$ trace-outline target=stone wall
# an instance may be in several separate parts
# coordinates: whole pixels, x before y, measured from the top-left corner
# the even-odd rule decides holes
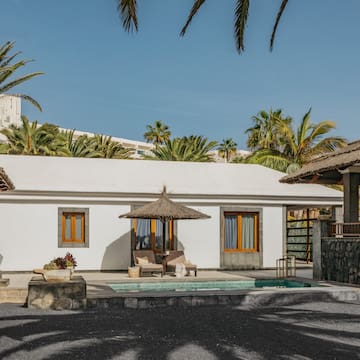
[[[321,238],[321,276],[322,280],[328,280],[354,284],[360,284],[360,238]]]
[[[29,308],[62,310],[67,309],[71,310],[78,309],[82,309],[86,308],[86,297],[87,299],[86,283],[82,276],[73,276],[71,280],[58,282],[54,281],[46,281],[40,277],[33,277],[28,285],[28,290],[27,307]]]

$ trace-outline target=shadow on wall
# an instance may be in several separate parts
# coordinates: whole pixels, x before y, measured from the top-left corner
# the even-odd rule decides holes
[[[116,239],[106,247],[103,257],[101,265],[101,270],[127,270],[127,267],[130,266],[131,260],[131,230]]]
[[[183,244],[177,237],[178,236],[174,236],[174,242],[175,246],[174,249],[176,250],[180,250],[184,251],[185,249],[185,248]]]

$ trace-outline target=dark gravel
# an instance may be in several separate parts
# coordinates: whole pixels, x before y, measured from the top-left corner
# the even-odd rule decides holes
[[[142,359],[170,360],[185,359],[230,359],[293,359],[297,360],[320,359],[360,359],[360,303],[322,302],[279,307],[252,308],[220,307],[174,308],[143,310],[119,309],[88,311],[42,311],[32,310],[9,304],[0,305],[0,359],[121,359],[125,360]]]

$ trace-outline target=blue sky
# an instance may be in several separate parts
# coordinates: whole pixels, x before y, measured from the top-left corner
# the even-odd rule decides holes
[[[239,148],[245,148],[246,140],[245,130],[252,125],[251,117],[260,111],[280,108],[288,115],[299,121],[308,109],[312,106],[312,121],[332,120],[337,123],[337,129],[331,133],[353,140],[360,138],[358,115],[360,95],[360,55],[358,15],[360,11],[360,0],[341,1],[333,0],[290,0],[279,27],[274,50],[271,54],[268,49],[270,34],[280,0],[252,0],[245,41],[246,51],[241,56],[236,52],[233,37],[233,14],[235,1],[208,0],[193,22],[184,38],[178,35],[192,4],[192,0],[138,0],[140,31],[129,35],[123,31],[114,0],[8,0],[1,3],[2,44],[8,40],[16,40],[16,50],[22,51],[22,57],[36,60],[25,67],[27,72],[43,70],[46,74],[23,85],[18,91],[27,93],[37,99],[43,107],[43,114],[24,102],[22,112],[32,120],[54,123],[62,127],[107,134],[142,141],[146,125],[160,119],[170,126],[174,136],[197,134],[219,141],[230,136],[237,142]]]

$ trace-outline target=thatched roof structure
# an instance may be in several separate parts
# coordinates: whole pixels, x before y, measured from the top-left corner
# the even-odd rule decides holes
[[[203,219],[211,217],[193,209],[187,207],[178,203],[176,203],[169,199],[166,192],[166,187],[162,192],[159,199],[143,206],[128,213],[118,216],[120,217],[133,218],[154,219],[158,219],[164,222],[171,220],[190,219]]]
[[[15,187],[5,172],[3,168],[0,167],[0,192],[5,191],[14,190],[15,188]]]
[[[342,184],[342,171],[352,166],[360,166],[360,140],[348,144],[346,147],[345,147],[320,157],[305,165],[297,171],[280,179],[280,182],[285,183],[310,183],[314,182],[324,184]]]

